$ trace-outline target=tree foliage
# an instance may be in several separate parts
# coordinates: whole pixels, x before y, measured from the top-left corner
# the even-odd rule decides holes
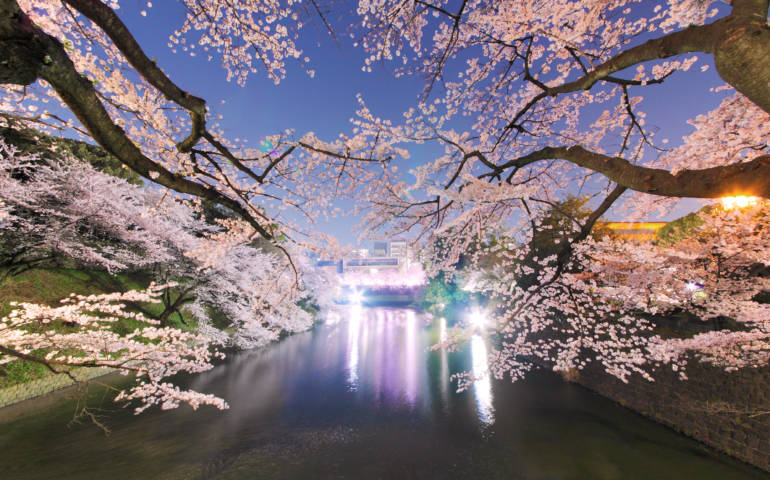
[[[62,367],[113,367],[125,373],[137,373],[138,385],[117,396],[118,400],[141,400],[138,411],[159,402],[166,409],[185,401],[193,406],[209,404],[224,408],[226,404],[221,399],[191,391],[184,392],[162,379],[179,371],[197,372],[210,368],[216,346],[248,348],[265,344],[278,338],[281,333],[306,330],[315,319],[299,305],[308,296],[323,305],[333,282],[299,262],[303,257],[295,251],[299,278],[282,260],[281,252],[267,251],[244,240],[245,222],[225,217],[210,224],[200,210],[157,189],[145,189],[95,169],[89,164],[59,153],[52,155],[23,154],[0,139],[0,195],[4,216],[0,220],[0,242],[3,274],[12,275],[43,266],[53,256],[64,257],[81,267],[115,272],[128,269],[151,270],[164,287],[153,285],[145,292],[129,292],[63,299],[64,307],[23,303],[0,321],[0,364],[18,359],[38,363],[55,372],[63,372]],[[127,310],[125,302],[162,302],[164,307],[158,319]],[[198,321],[184,329],[171,327],[169,316],[187,308]],[[224,316],[225,322],[212,322],[213,317]],[[54,328],[63,323],[67,329]]]
[[[34,129],[19,130],[3,126],[0,130],[0,136],[6,144],[14,146],[20,153],[35,155],[41,158],[49,160],[62,156],[75,158],[88,163],[97,170],[125,180],[131,184],[142,185],[142,180],[136,173],[128,169],[117,159],[109,154],[101,147],[77,140],[60,137],[54,137]]]
[[[487,292],[500,300],[494,332],[502,338],[494,372],[517,378],[526,368],[519,358],[537,356],[564,370],[595,360],[623,379],[631,372],[646,374],[645,363],[677,362],[681,351],[697,350],[708,359],[733,365],[756,365],[765,359],[768,311],[750,300],[763,282],[746,273],[748,262],[767,262],[766,199],[745,212],[720,212],[696,228],[694,235],[663,248],[590,238],[595,223],[613,207],[644,218],[684,197],[709,199],[738,194],[770,199],[770,64],[768,0],[733,0],[728,6],[708,0],[619,1],[359,0],[350,32],[368,55],[364,69],[379,61],[400,60],[398,75],[422,75],[426,80],[423,96],[396,122],[379,118],[360,96],[352,133],[324,142],[311,133],[279,132],[268,138],[272,151],[245,148],[210,121],[205,99],[187,92],[148,57],[116,12],[119,0],[0,0],[0,82],[4,82],[0,117],[6,122],[79,130],[141,176],[175,192],[219,204],[241,219],[223,219],[214,242],[193,251],[204,267],[211,267],[232,249],[261,236],[283,253],[284,266],[298,272],[284,241],[294,245],[323,244],[323,238],[287,215],[288,208],[311,222],[320,215],[333,214],[334,199],[348,196],[361,202],[367,228],[408,234],[417,241],[443,245],[432,270],[450,275],[463,253],[491,228],[502,237],[515,238],[522,247],[501,260],[499,281]],[[294,41],[309,12],[300,3],[179,0],[189,13],[171,37],[172,48],[188,52],[196,45],[218,57],[229,76],[242,84],[259,68],[278,83],[286,73],[286,60],[302,57]],[[702,72],[713,65],[724,84],[714,89],[718,106],[691,119],[692,132],[677,146],[668,150],[644,107],[675,78],[699,65]],[[674,306],[698,309],[700,315],[731,315],[747,326],[745,331],[700,337],[676,346],[654,339],[638,311],[664,312]],[[415,168],[416,182],[408,186],[392,165],[408,155],[408,146],[428,142],[440,145],[445,152]],[[576,223],[548,214],[549,208],[574,202],[568,195],[589,192],[592,200],[576,207],[583,217]],[[679,290],[696,277],[708,299],[701,306]],[[63,119],[41,109],[51,100],[65,103],[73,116]],[[550,223],[569,228],[567,236],[544,237]],[[542,343],[541,333],[548,329],[559,331],[555,341]],[[536,254],[532,247],[546,242],[548,255]],[[719,361],[718,345],[729,346],[729,352]],[[334,30],[320,9],[315,9],[325,25]],[[480,251],[470,259],[491,258]]]

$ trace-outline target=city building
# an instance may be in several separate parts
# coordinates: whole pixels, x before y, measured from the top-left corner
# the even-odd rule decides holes
[[[352,270],[367,270],[373,273],[380,270],[400,269],[404,270],[410,267],[414,262],[413,254],[407,242],[402,240],[394,240],[390,241],[375,241],[371,250],[365,249],[354,249],[347,258],[339,260],[317,260],[316,267],[334,269],[339,273]]]
[[[372,256],[377,257],[390,257],[389,242],[383,241],[375,241],[373,244],[372,253],[371,251]]]
[[[390,257],[401,258],[407,259],[408,253],[408,245],[406,241],[391,241],[389,251],[390,249]]]

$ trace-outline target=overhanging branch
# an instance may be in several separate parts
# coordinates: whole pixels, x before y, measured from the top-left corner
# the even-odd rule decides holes
[[[636,165],[623,158],[605,155],[587,150],[580,146],[569,147],[546,147],[498,166],[499,169],[518,168],[543,160],[560,159],[602,174],[619,185],[629,189],[661,196],[699,198],[718,198],[731,195],[749,195],[770,198],[770,155],[762,155],[750,161],[696,170],[683,170],[675,174],[667,170]]]

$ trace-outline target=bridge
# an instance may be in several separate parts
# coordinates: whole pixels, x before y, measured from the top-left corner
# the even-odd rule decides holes
[[[333,260],[321,260],[316,263],[317,268],[335,268],[339,274],[343,274],[348,271],[370,271],[374,270],[373,274],[380,270],[389,269],[402,269],[405,265],[405,261],[398,257],[364,257],[360,258]]]
[[[402,304],[412,303],[420,296],[427,282],[427,278],[419,263],[407,262],[406,258],[390,257],[360,257],[362,258],[343,259],[335,261],[323,260],[317,262],[316,267],[321,268],[335,269],[339,277],[342,288],[338,299],[339,303]]]

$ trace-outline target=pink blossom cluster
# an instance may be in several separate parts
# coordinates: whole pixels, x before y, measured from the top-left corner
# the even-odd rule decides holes
[[[62,301],[62,305],[54,307],[28,303],[12,303],[14,309],[0,320],[0,362],[6,362],[20,358],[32,358],[36,352],[44,353],[38,360],[54,370],[65,370],[71,367],[109,367],[126,374],[136,374],[137,385],[128,392],[120,392],[116,400],[138,400],[142,403],[134,410],[138,413],[159,402],[165,409],[178,406],[180,401],[190,404],[193,408],[205,404],[227,409],[227,405],[221,398],[192,391],[182,391],[163,382],[163,378],[183,371],[193,373],[210,369],[212,359],[223,355],[211,350],[209,339],[200,334],[167,327],[158,327],[156,322],[140,314],[126,311],[126,302],[157,302],[165,285],[151,285],[147,290],[87,296],[72,295]],[[123,319],[130,319],[138,324],[133,332],[122,336],[111,328]],[[49,327],[52,321],[62,323],[66,328],[54,329]]]

